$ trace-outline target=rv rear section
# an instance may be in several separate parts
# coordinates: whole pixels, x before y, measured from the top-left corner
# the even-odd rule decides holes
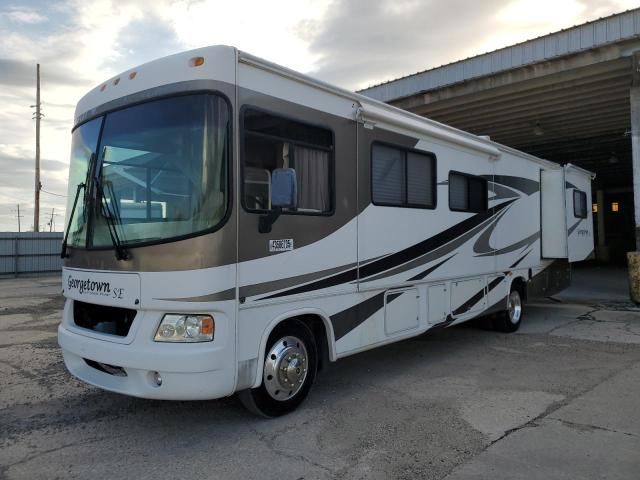
[[[536,295],[551,295],[569,285],[571,263],[588,258],[593,250],[593,225],[590,206],[592,174],[572,165],[561,166],[337,88],[228,47],[209,47],[160,59],[128,71],[91,90],[78,104],[72,142],[63,284],[66,301],[58,338],[68,370],[78,378],[107,390],[147,398],[184,400],[219,398],[239,392],[242,402],[255,413],[273,417],[293,410],[305,399],[320,368],[342,357],[486,315],[497,331],[514,332],[522,322],[526,299]]]

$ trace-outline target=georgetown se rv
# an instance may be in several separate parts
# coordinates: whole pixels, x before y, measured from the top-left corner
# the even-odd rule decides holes
[[[342,357],[495,312],[495,329],[514,332],[521,323],[524,300],[534,295],[548,295],[568,285],[570,262],[586,259],[593,249],[590,173],[570,165],[560,166],[315,80],[226,46],[215,46],[166,57],[127,71],[90,91],[77,105],[69,177],[68,226],[63,247],[64,316],[59,329],[59,341],[68,370],[81,380],[110,391],[147,398],[184,400],[221,398],[240,391],[240,398],[252,411],[271,417],[293,410],[306,397],[320,367]]]

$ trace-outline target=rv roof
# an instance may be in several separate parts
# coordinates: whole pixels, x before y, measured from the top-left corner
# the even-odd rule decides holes
[[[547,168],[558,168],[558,164],[541,159],[512,148],[412,113],[360,94],[344,89],[236,49],[230,46],[218,45],[191,50],[160,58],[133,68],[113,77],[97,86],[79,100],[76,110],[76,120],[89,114],[98,107],[118,98],[166,83],[167,72],[170,72],[171,82],[197,78],[204,79],[213,73],[212,69],[223,62],[232,65],[237,61],[305,84],[352,101],[366,114],[367,110],[374,110],[377,118],[410,129],[428,131],[429,133],[496,156],[503,152],[520,156],[539,163]],[[195,69],[186,67],[184,60],[195,56],[205,58],[203,67]],[[226,72],[223,80],[232,83],[235,79],[235,73]],[[207,61],[207,57],[214,57],[215,61]],[[179,67],[184,64],[184,68]]]

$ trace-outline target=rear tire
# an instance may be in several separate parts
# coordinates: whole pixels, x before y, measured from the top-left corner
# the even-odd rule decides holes
[[[289,413],[297,408],[307,396],[315,379],[318,362],[317,347],[312,333],[306,325],[298,320],[292,320],[277,326],[268,338],[262,374],[262,382],[259,387],[239,392],[238,396],[242,404],[252,413],[269,418],[276,417]]]
[[[506,333],[511,333],[517,331],[520,327],[524,311],[521,291],[517,287],[513,286],[507,300],[507,310],[499,313],[493,321],[493,325],[495,330]]]

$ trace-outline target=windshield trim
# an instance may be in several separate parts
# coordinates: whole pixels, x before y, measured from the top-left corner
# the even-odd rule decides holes
[[[201,89],[199,90],[187,90],[150,97],[146,94],[143,99],[124,104],[120,104],[110,109],[101,109],[91,116],[86,118],[73,127],[72,132],[84,124],[100,117],[106,118],[106,115],[135,106],[168,98],[196,95],[212,95],[217,96],[225,102],[229,113],[229,123],[227,131],[227,145],[230,146],[226,149],[227,191],[226,208],[225,213],[218,223],[204,230],[157,240],[135,241],[123,243],[124,248],[130,249],[176,242],[213,233],[221,229],[228,221],[232,213],[234,193],[233,184],[233,163],[234,127],[232,103],[226,94],[216,89]],[[94,207],[90,206],[89,212],[90,218],[88,222],[88,228],[84,246],[76,245],[68,245],[68,250],[106,251],[115,249],[112,244],[99,246],[89,245],[93,234]],[[100,150],[105,122],[103,120],[99,134],[96,149],[96,156]],[[96,194],[95,185],[91,185],[88,193],[93,204],[96,204],[92,196]],[[98,157],[96,168],[96,172],[101,168],[102,162]]]

